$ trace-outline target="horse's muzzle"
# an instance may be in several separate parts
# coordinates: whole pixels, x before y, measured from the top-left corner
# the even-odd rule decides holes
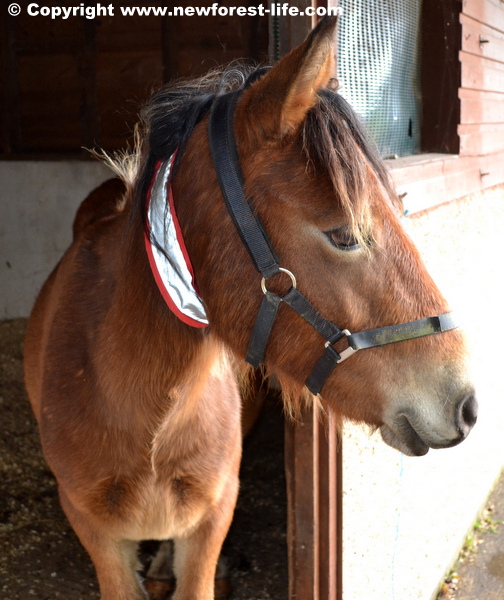
[[[466,439],[477,420],[478,404],[473,390],[465,395],[456,405],[455,409],[450,418],[450,424],[449,428],[443,427],[443,432],[433,429],[422,422],[422,418],[410,409],[397,413],[391,424],[383,424],[380,429],[383,440],[389,445],[410,456],[421,456],[426,454],[430,448],[435,449],[449,448],[457,445]]]
[[[461,400],[456,409],[456,419],[457,427],[460,433],[460,441],[465,439],[477,421],[478,405],[474,391],[473,393],[468,394]]]

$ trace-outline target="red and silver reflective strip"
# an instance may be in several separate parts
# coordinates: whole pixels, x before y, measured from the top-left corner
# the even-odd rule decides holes
[[[170,176],[176,153],[167,161],[157,163],[151,184],[147,194],[147,213],[148,231],[145,236],[146,248],[152,272],[159,290],[172,312],[181,320],[188,325],[201,328],[210,325],[203,303],[196,289],[193,269],[186,249],[181,230],[175,211],[172,192]]]

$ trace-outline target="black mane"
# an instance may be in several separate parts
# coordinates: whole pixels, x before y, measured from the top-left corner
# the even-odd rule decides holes
[[[185,145],[195,127],[209,112],[216,97],[245,87],[249,82],[262,75],[265,69],[239,64],[230,67],[214,70],[199,78],[179,80],[162,88],[153,95],[141,113],[144,132],[143,164],[136,191],[136,203],[140,208],[145,226],[145,196],[150,185],[155,164],[160,160],[167,160],[178,147],[176,163],[172,169],[176,172]],[[346,210],[350,212],[353,221],[357,222],[365,199],[366,176],[363,155],[392,198],[396,197],[390,182],[390,178],[384,165],[359,118],[343,97],[330,88],[322,88],[318,94],[319,100],[308,113],[301,132],[308,161],[327,170]]]
[[[177,80],[154,93],[140,114],[144,132],[143,164],[136,192],[136,201],[141,210],[143,223],[145,227],[145,196],[149,187],[156,162],[169,159],[178,147],[179,149],[173,171],[175,173],[183,153],[183,149],[195,127],[209,112],[215,98],[223,94],[244,88],[249,77],[254,75],[259,69],[242,64],[224,69],[216,69],[199,78]]]

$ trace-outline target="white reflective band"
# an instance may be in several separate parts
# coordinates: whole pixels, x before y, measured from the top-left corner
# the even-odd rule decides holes
[[[194,274],[182,236],[181,231],[175,212],[170,182],[170,174],[175,154],[167,161],[156,164],[153,180],[147,195],[147,217],[150,236],[146,235],[146,247],[151,268],[160,292],[171,310],[186,324],[196,327],[207,327],[209,323],[203,304],[194,287]],[[150,241],[154,239],[163,251]]]

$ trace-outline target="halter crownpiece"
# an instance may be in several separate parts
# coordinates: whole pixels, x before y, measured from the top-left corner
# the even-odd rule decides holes
[[[235,105],[241,90],[217,97],[211,111],[209,123],[209,139],[212,158],[226,205],[241,238],[263,280],[261,284],[264,294],[248,347],[246,361],[256,368],[263,362],[269,338],[281,301],[291,307],[325,339],[325,349],[305,383],[312,394],[318,395],[335,366],[348,358],[358,350],[380,346],[448,331],[459,326],[452,313],[445,314],[391,326],[355,333],[340,328],[322,316],[297,288],[297,283],[293,274],[280,266],[276,253],[259,219],[254,213],[252,201],[245,197],[243,189],[244,180],[241,171],[233,131],[233,117]],[[266,279],[283,271],[291,277],[292,287],[281,297],[267,290]],[[344,337],[348,338],[348,347],[339,353],[334,349],[333,344]]]

